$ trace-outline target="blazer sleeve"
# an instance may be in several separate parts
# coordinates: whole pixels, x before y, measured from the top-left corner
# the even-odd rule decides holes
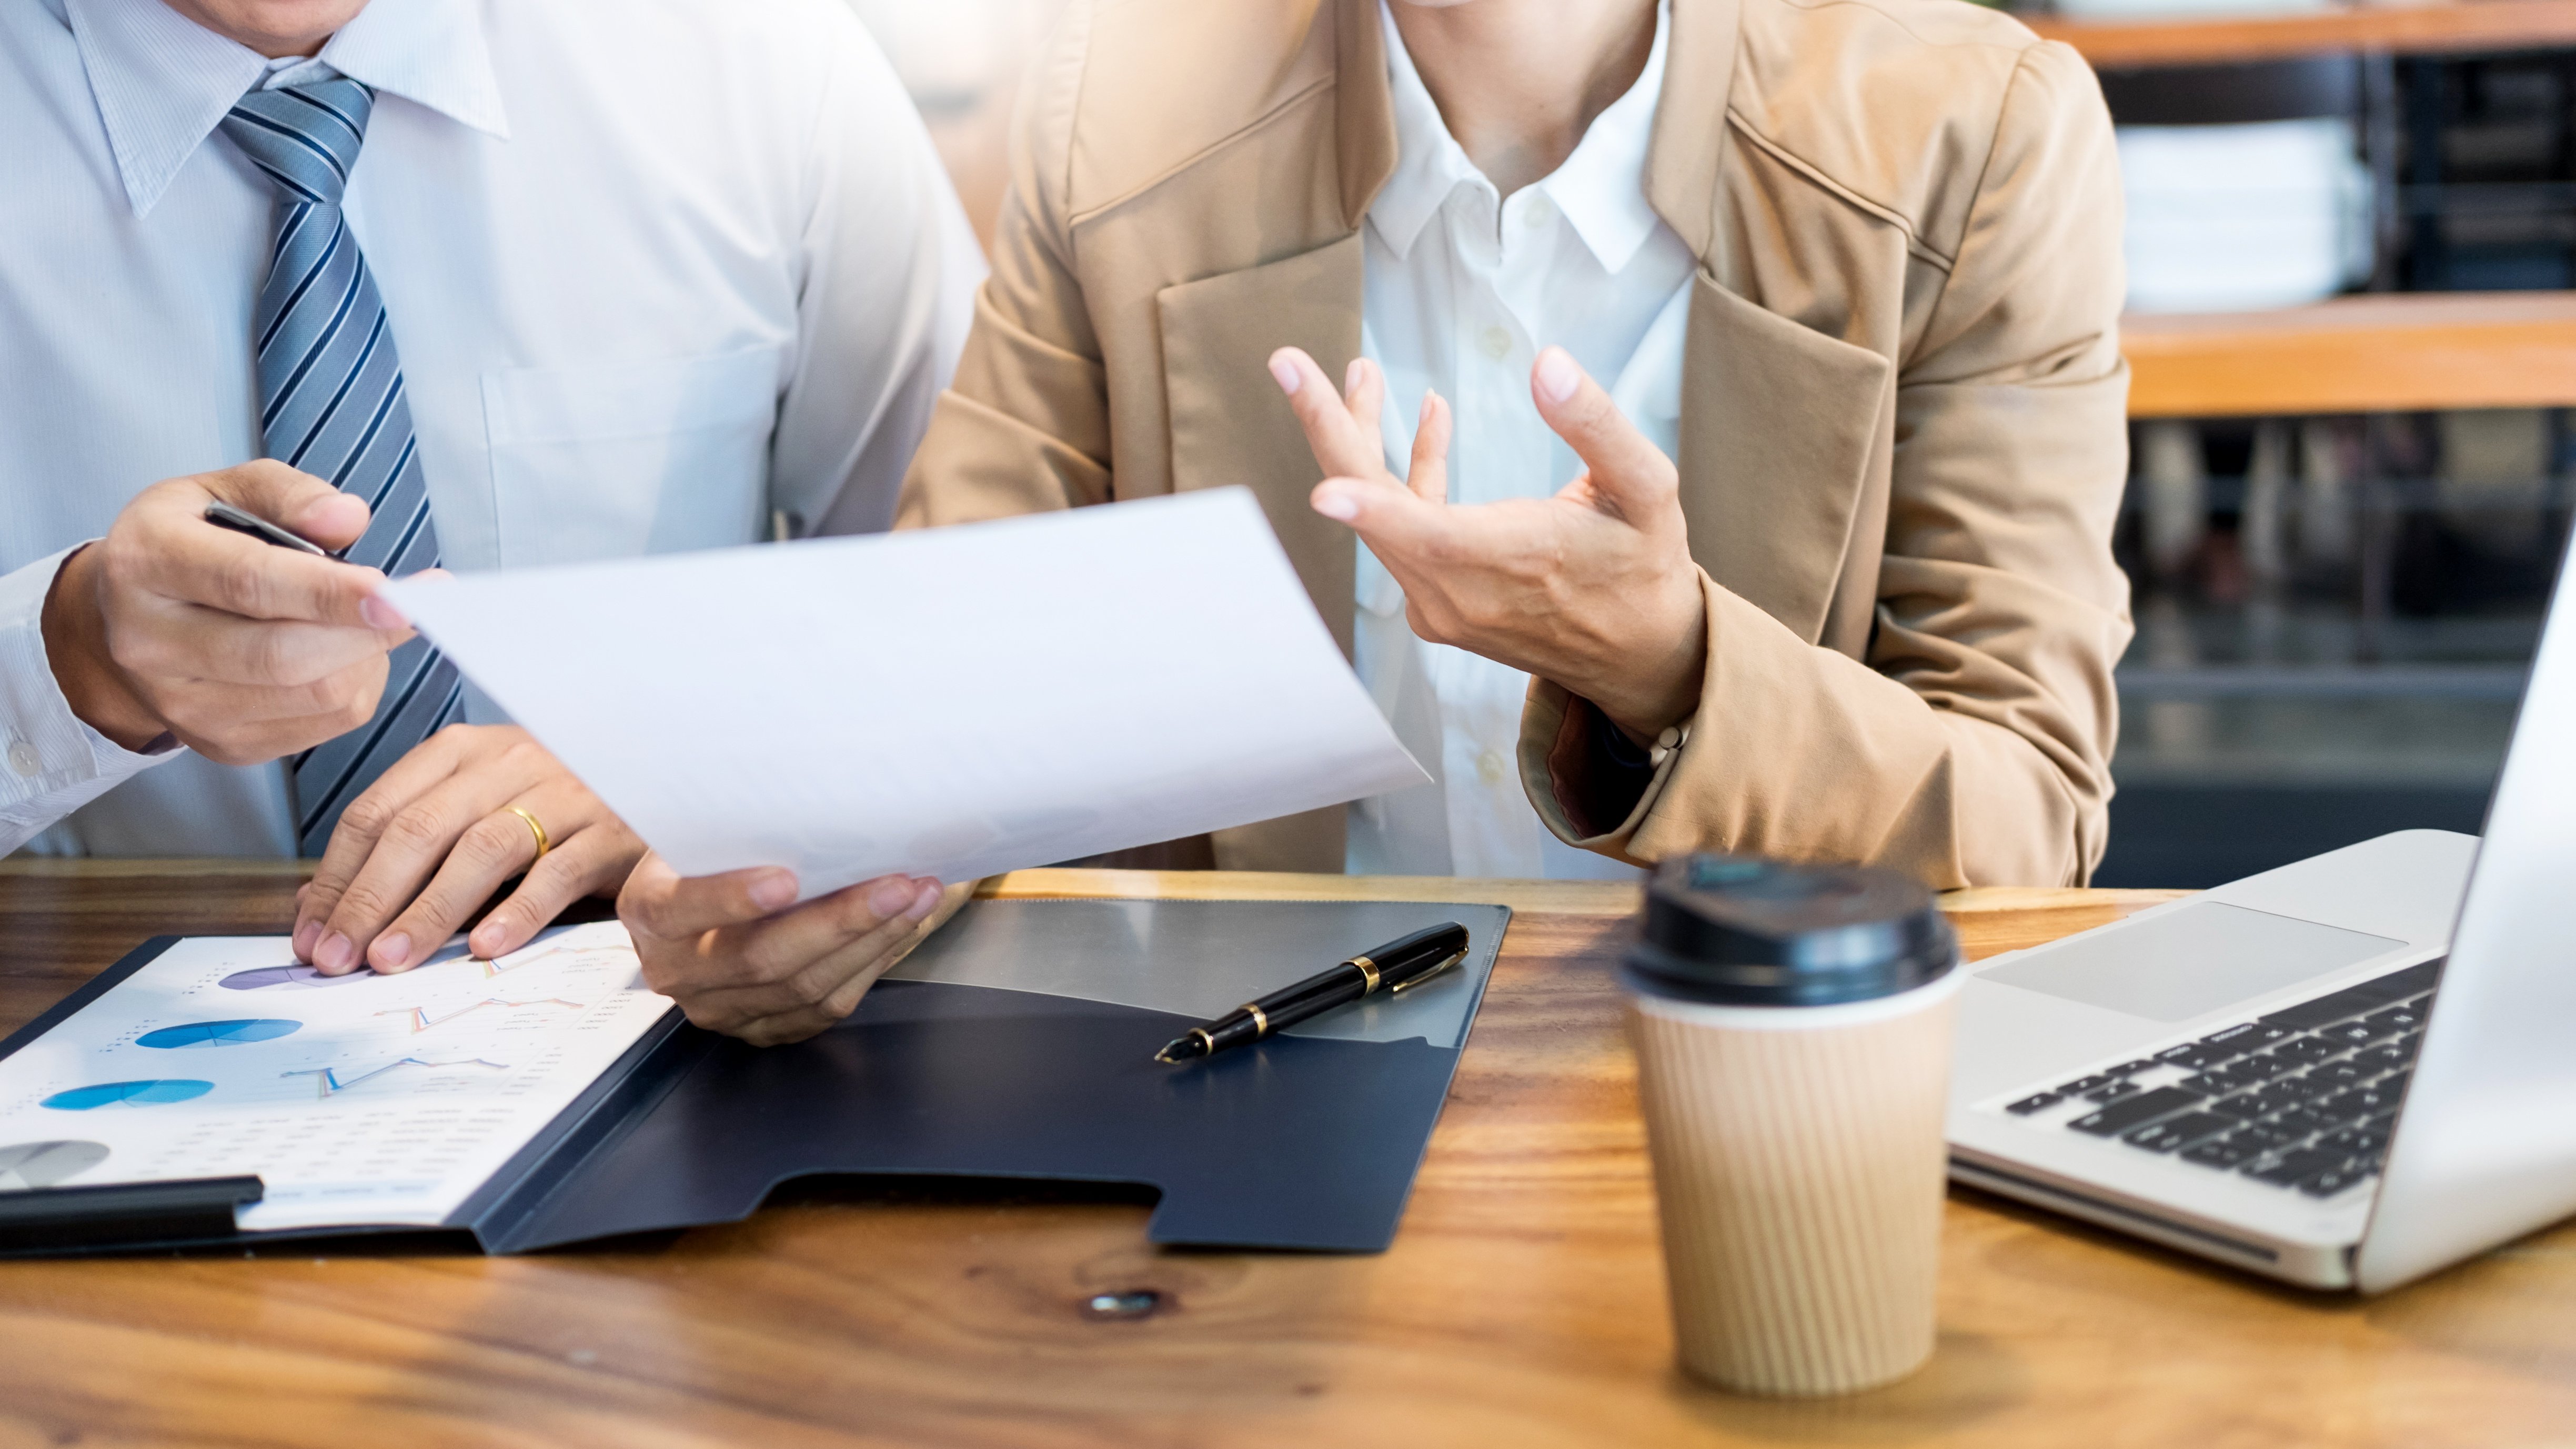
[[[1111,487],[1107,376],[1077,275],[1067,205],[1072,129],[1089,39],[1089,2],[1074,0],[1024,85],[1013,122],[1009,182],[998,214],[989,275],[976,295],[973,321],[952,384],[937,400],[926,435],[906,474],[896,513],[896,528],[945,526],[1108,501]]]
[[[2130,638],[2127,583],[2110,553],[2126,468],[2127,369],[2118,349],[2122,206],[2111,126],[2095,80],[2072,50],[2050,42],[2029,47],[2013,74],[1950,276],[1898,378],[1889,519],[1866,661],[1808,643],[1756,606],[1703,577],[1708,623],[1706,685],[1689,733],[1622,819],[1593,819],[1624,802],[1586,778],[1589,704],[1546,682],[1533,685],[1521,746],[1523,777],[1544,820],[1567,841],[1641,862],[1703,849],[1811,860],[1869,861],[1905,871],[1936,887],[2084,884],[2105,849],[2117,713],[2111,668]]]

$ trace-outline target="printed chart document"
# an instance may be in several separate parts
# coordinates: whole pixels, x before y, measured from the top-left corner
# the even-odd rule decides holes
[[[955,528],[388,584],[385,594],[468,675],[686,876],[783,864],[810,896],[897,871],[958,881],[1312,810],[1425,782],[1334,645],[1248,490],[1228,489]]]
[[[0,1060],[0,1190],[247,1175],[264,1178],[266,1199],[241,1211],[240,1229],[441,1224],[672,1008],[644,985],[626,929],[610,922],[556,929],[518,952],[484,962],[455,946],[406,974],[325,976],[296,962],[286,937],[182,939],[37,1040]]]

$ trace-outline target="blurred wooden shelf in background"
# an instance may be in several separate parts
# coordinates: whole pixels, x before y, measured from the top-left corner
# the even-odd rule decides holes
[[[2123,321],[2123,349],[2134,368],[2129,414],[2136,418],[2190,418],[2576,406],[2576,292],[2369,294],[2274,311],[2193,315],[2134,315]]]
[[[2477,54],[2576,46],[2576,0],[2454,0],[2450,3],[2366,6],[2265,16],[2238,16],[2110,21],[2031,16],[2026,22],[2043,37],[2073,44],[2097,69],[2222,64],[2350,52],[2401,54]]]

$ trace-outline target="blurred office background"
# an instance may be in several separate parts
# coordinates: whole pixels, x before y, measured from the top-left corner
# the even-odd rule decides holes
[[[2479,830],[2568,525],[2575,442],[2564,407],[2494,404],[2576,402],[2569,288],[2576,287],[2576,7],[2561,0],[2458,0],[2407,7],[2339,7],[2295,0],[2059,0],[2031,21],[2093,58],[2119,129],[2129,209],[2130,350],[2140,369],[2130,485],[2118,539],[2140,632],[2120,671],[2124,724],[2105,884],[2203,886],[2396,828]],[[2203,368],[2203,386],[2148,387],[2156,345],[2197,336],[2215,355],[2179,351],[2164,369]],[[2227,376],[2228,350],[2277,343],[2287,377]],[[2284,339],[2304,329],[2318,344],[2299,350]]]
[[[2397,828],[2479,829],[2576,493],[2576,94],[2576,0],[2441,0],[2405,7],[2323,5],[2314,0],[2046,0],[2023,17],[2093,59],[2118,124],[2128,203],[2131,354],[2140,367],[2131,477],[2117,542],[2134,584],[2139,635],[2119,673],[2124,714],[2111,849],[2097,884],[2201,887]],[[1063,0],[853,0],[919,101],[979,230],[987,236],[1004,181],[1006,128],[1016,83]]]
[[[1006,180],[1008,124],[1020,79],[1066,0],[849,0],[887,54],[923,114],[979,236],[990,246],[992,224]]]

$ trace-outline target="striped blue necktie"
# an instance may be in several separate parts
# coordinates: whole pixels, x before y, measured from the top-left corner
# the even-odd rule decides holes
[[[256,306],[253,328],[266,454],[364,499],[372,511],[366,532],[342,557],[398,577],[438,564],[439,550],[397,354],[383,305],[340,207],[347,179],[359,155],[372,107],[373,92],[356,81],[339,78],[248,93],[225,118],[220,129],[271,182],[278,196],[271,265]],[[301,854],[319,856],[342,812],[385,768],[460,714],[463,688],[456,670],[425,641],[417,638],[394,652],[378,711],[368,723],[291,761]]]

